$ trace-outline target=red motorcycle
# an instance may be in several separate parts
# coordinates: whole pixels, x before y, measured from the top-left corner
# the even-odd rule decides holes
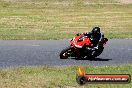
[[[60,54],[60,59],[67,59],[68,57],[83,58],[90,58],[88,57],[93,58],[94,58],[98,56],[103,52],[104,46],[108,40],[107,38],[103,38],[99,43],[97,48],[95,49],[94,50],[94,46],[91,42],[91,39],[87,36],[86,36],[83,34],[77,34],[70,42],[70,46],[62,50]]]

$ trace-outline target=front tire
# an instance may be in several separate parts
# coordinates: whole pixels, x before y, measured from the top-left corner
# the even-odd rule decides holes
[[[67,59],[69,57],[69,53],[68,55],[70,49],[72,48],[70,46],[66,48],[61,51],[60,55],[60,59]]]

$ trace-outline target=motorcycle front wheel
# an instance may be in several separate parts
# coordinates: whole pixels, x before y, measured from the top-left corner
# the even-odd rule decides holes
[[[71,52],[71,47],[69,47],[71,46],[67,47],[61,51],[60,55],[60,59],[67,59],[69,56],[70,50]]]

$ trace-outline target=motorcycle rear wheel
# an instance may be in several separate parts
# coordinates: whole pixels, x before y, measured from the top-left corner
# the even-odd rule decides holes
[[[99,49],[94,52],[93,55],[90,56],[94,58],[98,56],[103,52],[104,48],[105,47],[99,47]]]

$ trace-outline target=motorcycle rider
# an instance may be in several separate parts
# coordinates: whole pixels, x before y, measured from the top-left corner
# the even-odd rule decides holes
[[[94,27],[91,32],[89,32],[83,33],[85,37],[86,36],[90,38],[92,45],[93,43],[94,48],[91,49],[95,50],[93,49],[98,49],[98,47],[100,43],[103,39],[104,37],[104,33],[100,32],[100,28],[98,27]]]

